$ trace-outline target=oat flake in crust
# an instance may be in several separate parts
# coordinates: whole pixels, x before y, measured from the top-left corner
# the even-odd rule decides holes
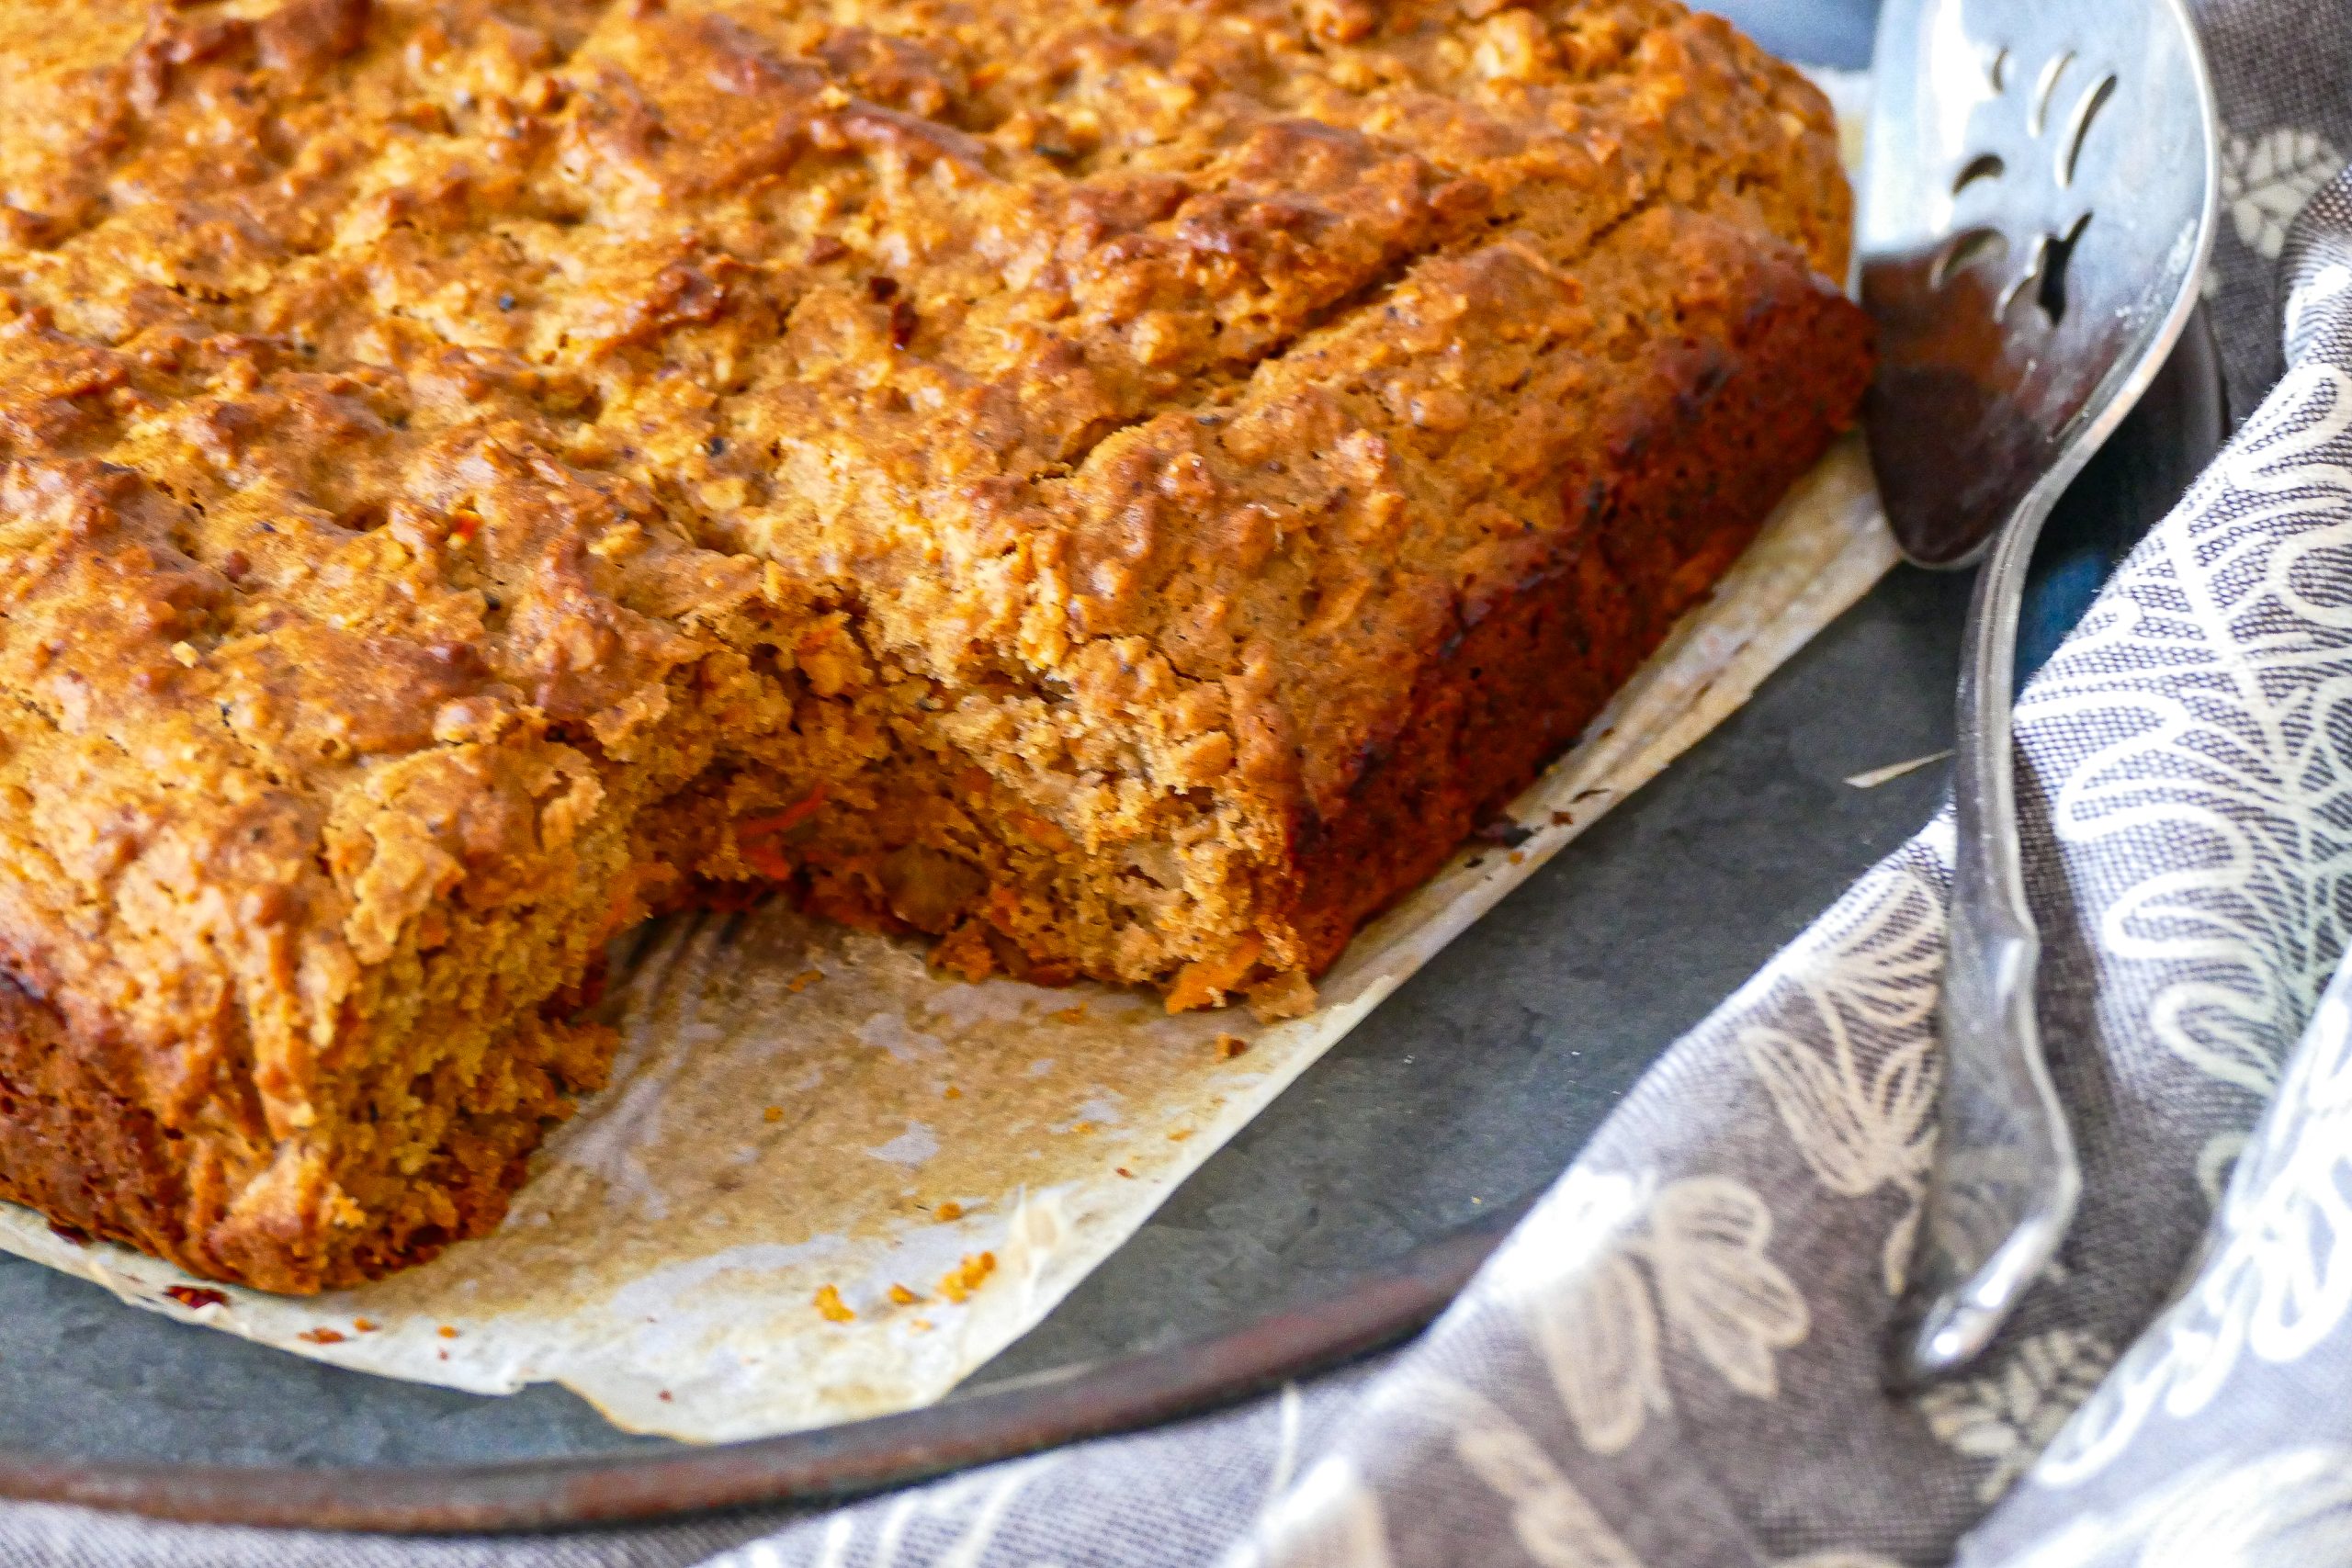
[[[1143,0],[342,1],[166,5],[0,3],[0,1193],[207,1275],[300,1292],[383,1274],[495,1224],[542,1132],[605,1072],[611,1037],[579,1018],[607,939],[655,909],[782,887],[840,919],[933,935],[955,969],[1145,984],[1185,1008],[1251,992],[1276,1008],[1585,724],[1849,417],[1868,371],[1867,328],[1840,295],[1849,203],[1824,102],[1726,27],[1660,0]]]

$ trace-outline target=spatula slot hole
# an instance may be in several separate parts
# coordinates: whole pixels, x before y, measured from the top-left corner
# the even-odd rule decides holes
[[[1980,181],[1998,178],[2007,172],[2004,160],[1996,153],[1987,152],[1976,156],[1964,166],[1955,179],[1952,186],[1953,196],[1958,197],[1971,186]]]
[[[2081,151],[2091,126],[2116,89],[2119,78],[2112,73],[2106,75],[2082,96],[2070,116],[2068,127],[2061,146],[2056,173],[2061,187],[2071,186]]]
[[[2072,255],[2090,220],[2090,214],[2086,213],[2072,225],[2064,234],[2052,238],[2046,247],[2041,276],[2036,291],[2037,304],[2053,327],[2063,320],[2066,308],[2066,280]]]
[[[2040,137],[2048,124],[2048,111],[2061,79],[2076,56],[2071,50],[2059,54],[2046,64],[2038,78],[2028,118],[2027,129],[2029,135]]]
[[[2007,255],[2007,241],[1999,231],[1986,227],[1971,228],[1954,235],[1938,255],[1930,272],[1930,288],[1941,288],[1956,272],[1987,260],[1996,261]]]
[[[2025,268],[2002,294],[1996,306],[1996,315],[2006,316],[2012,304],[2029,290],[2048,324],[2053,328],[2064,320],[2067,308],[2067,276],[2072,256],[2092,217],[2087,212],[2076,220],[2063,234],[2042,234],[2035,240]]]

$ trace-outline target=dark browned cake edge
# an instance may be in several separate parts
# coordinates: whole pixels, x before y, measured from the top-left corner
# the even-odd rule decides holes
[[[1525,787],[1577,738],[1747,546],[1781,497],[1850,423],[1871,368],[1870,320],[1790,253],[1757,251],[1727,291],[1724,318],[1686,320],[1682,340],[1645,370],[1650,384],[1607,445],[1617,464],[1607,475],[1564,475],[1564,491],[1585,506],[1589,528],[1542,573],[1503,596],[1421,668],[1396,738],[1364,763],[1340,814],[1301,826],[1293,919],[1306,935],[1317,973],[1337,959],[1359,925],[1435,873],[1468,834]]]

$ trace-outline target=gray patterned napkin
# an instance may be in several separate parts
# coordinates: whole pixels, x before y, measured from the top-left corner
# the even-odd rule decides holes
[[[1009,1463],[827,1514],[747,1516],[579,1537],[417,1541],[168,1527],[49,1506],[0,1508],[0,1563],[675,1565],[718,1557],[713,1568],[1875,1568],[1958,1561],[1969,1568],[2352,1564],[2352,977],[2320,1000],[2352,924],[2352,175],[2334,179],[2352,141],[2352,29],[2341,0],[2206,0],[2199,11],[2225,113],[2223,234],[2210,290],[2237,407],[2258,409],[2176,513],[2144,541],[2023,697],[2018,728],[2029,881],[2045,939],[2041,1016],[2087,1166],[2087,1194],[2061,1261],[1975,1374],[1908,1402],[1879,1391],[1879,1348],[1918,1220],[1938,1066],[1934,1020],[1951,831],[1940,819],[1872,873],[1657,1065],[1451,1311],[1406,1350],[1218,1416]]]

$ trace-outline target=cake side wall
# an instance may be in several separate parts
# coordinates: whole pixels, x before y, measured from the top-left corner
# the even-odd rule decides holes
[[[334,1224],[323,1191],[284,1191],[285,1202],[236,1224],[232,1214],[245,1190],[229,1174],[238,1141],[203,1127],[170,1128],[148,1107],[120,1091],[130,1067],[107,1043],[74,1037],[55,1008],[0,977],[0,1198],[39,1210],[62,1235],[121,1241],[198,1274],[286,1293],[309,1293],[359,1282],[430,1258],[452,1242],[495,1228],[548,1127],[570,1113],[569,1090],[594,1087],[610,1044],[533,1015],[502,1035],[508,1081],[527,1080],[537,1091],[454,1107],[435,1155],[408,1183],[408,1201],[348,1226]]]
[[[119,1073],[108,1070],[111,1054],[96,1042],[74,1041],[55,1008],[32,997],[12,979],[0,978],[0,1197],[40,1209],[63,1235],[84,1234],[119,1240],[209,1273],[187,1246],[198,1142],[167,1132],[150,1111],[117,1091]]]
[[[1594,494],[1595,525],[1544,575],[1522,583],[1436,650],[1415,682],[1394,738],[1366,762],[1340,811],[1302,824],[1290,919],[1317,972],[1336,960],[1359,925],[1438,870],[1462,842],[1565,750],[1746,547],[1782,494],[1850,423],[1871,368],[1869,321],[1858,309],[1788,256],[1758,254],[1747,309],[1720,341],[1688,333],[1645,372],[1644,395],[1616,431],[1621,464]],[[1572,474],[1563,481],[1582,491],[1594,477]]]

